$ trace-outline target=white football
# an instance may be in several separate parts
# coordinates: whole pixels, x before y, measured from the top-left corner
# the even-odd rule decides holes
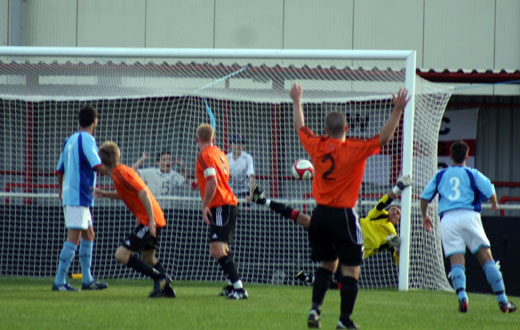
[[[311,162],[307,160],[303,159],[302,159],[295,161],[291,169],[292,169],[292,173],[295,178],[299,180],[308,180],[312,179],[314,172],[314,168]]]

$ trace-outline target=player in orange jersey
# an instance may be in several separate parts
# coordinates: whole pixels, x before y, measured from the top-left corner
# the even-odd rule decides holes
[[[303,94],[301,86],[295,83],[289,92],[293,102],[293,123],[301,143],[311,158],[315,168],[315,175],[313,181],[313,196],[318,205],[313,211],[309,228],[309,239],[311,246],[313,260],[320,262],[319,267],[316,271],[312,297],[312,305],[307,321],[309,328],[320,328],[320,309],[333,274],[339,263],[341,271],[341,309],[337,329],[359,329],[350,318],[353,310],[358,290],[358,282],[363,255],[363,236],[358,216],[353,209],[357,200],[367,158],[379,152],[381,146],[385,145],[392,137],[398,125],[405,106],[409,101],[407,89],[401,89],[393,98],[394,109],[378,135],[366,140],[346,138],[347,126],[345,114],[335,111],[328,114],[325,121],[326,136],[316,136],[305,124],[301,99]]]
[[[122,245],[116,250],[115,257],[117,261],[141,273],[150,277],[154,280],[154,289],[150,294],[150,298],[161,297],[175,297],[175,290],[170,286],[171,281],[160,262],[156,257],[160,230],[165,227],[166,223],[163,212],[155,198],[141,178],[132,168],[120,163],[121,151],[114,142],[106,141],[99,149],[99,155],[107,171],[106,175],[111,175],[116,191],[108,191],[96,189],[96,197],[108,197],[122,200],[137,219],[137,226],[134,231],[125,238]],[[140,253],[140,257],[134,256],[132,252]]]
[[[225,154],[215,144],[214,130],[210,124],[202,124],[197,128],[196,141],[200,151],[196,163],[196,178],[202,201],[202,215],[205,223],[209,225],[209,244],[212,257],[217,260],[228,279],[227,285],[223,290],[220,295],[226,296],[230,299],[247,299],[248,296],[234,262],[228,244],[232,241],[237,215],[237,198],[229,186],[229,165]]]

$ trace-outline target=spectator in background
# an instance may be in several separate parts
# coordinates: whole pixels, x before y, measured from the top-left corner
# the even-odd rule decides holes
[[[132,169],[138,173],[149,188],[154,196],[159,196],[170,195],[175,187],[183,185],[186,181],[188,175],[183,161],[181,158],[177,158],[175,162],[179,166],[181,173],[180,173],[172,169],[173,161],[172,152],[164,151],[157,155],[156,162],[157,160],[157,167],[153,167],[142,169],[137,169],[142,165],[144,161],[150,158],[149,153],[144,153],[138,161],[132,165]]]
[[[245,198],[249,203],[251,200],[251,194],[255,182],[254,179],[255,172],[254,171],[253,159],[251,155],[244,151],[246,142],[242,134],[235,134],[232,138],[232,142],[231,147],[232,151],[226,155],[229,164],[230,172],[230,185],[235,195],[239,198]]]

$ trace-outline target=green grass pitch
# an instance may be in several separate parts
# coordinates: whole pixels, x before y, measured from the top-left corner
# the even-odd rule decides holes
[[[285,329],[307,329],[306,320],[311,298],[311,288],[307,287],[248,284],[249,300],[231,301],[217,295],[223,284],[211,282],[176,282],[177,299],[162,298],[154,299],[147,298],[153,282],[145,280],[109,280],[110,287],[104,291],[51,292],[52,279],[3,277],[0,280],[0,329],[208,329]],[[383,290],[364,289],[359,292],[353,318],[362,329],[458,329],[494,329],[520,329],[520,311],[510,314],[500,312],[494,295],[469,294],[470,302],[468,314],[458,314],[455,294],[448,292],[416,291],[400,292],[391,289]],[[339,291],[329,289],[322,310],[322,329],[335,329],[339,314]],[[71,284],[80,288],[80,281],[73,280]],[[510,297],[515,303],[520,303],[520,297]]]

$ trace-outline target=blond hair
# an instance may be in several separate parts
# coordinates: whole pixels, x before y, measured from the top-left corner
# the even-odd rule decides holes
[[[205,123],[201,124],[200,124],[197,130],[197,137],[200,142],[203,143],[211,142],[214,136],[214,132],[213,128],[210,124]]]
[[[120,162],[121,153],[119,148],[115,142],[111,141],[105,141],[101,146],[98,151],[98,153],[104,165],[110,168],[117,166]]]

